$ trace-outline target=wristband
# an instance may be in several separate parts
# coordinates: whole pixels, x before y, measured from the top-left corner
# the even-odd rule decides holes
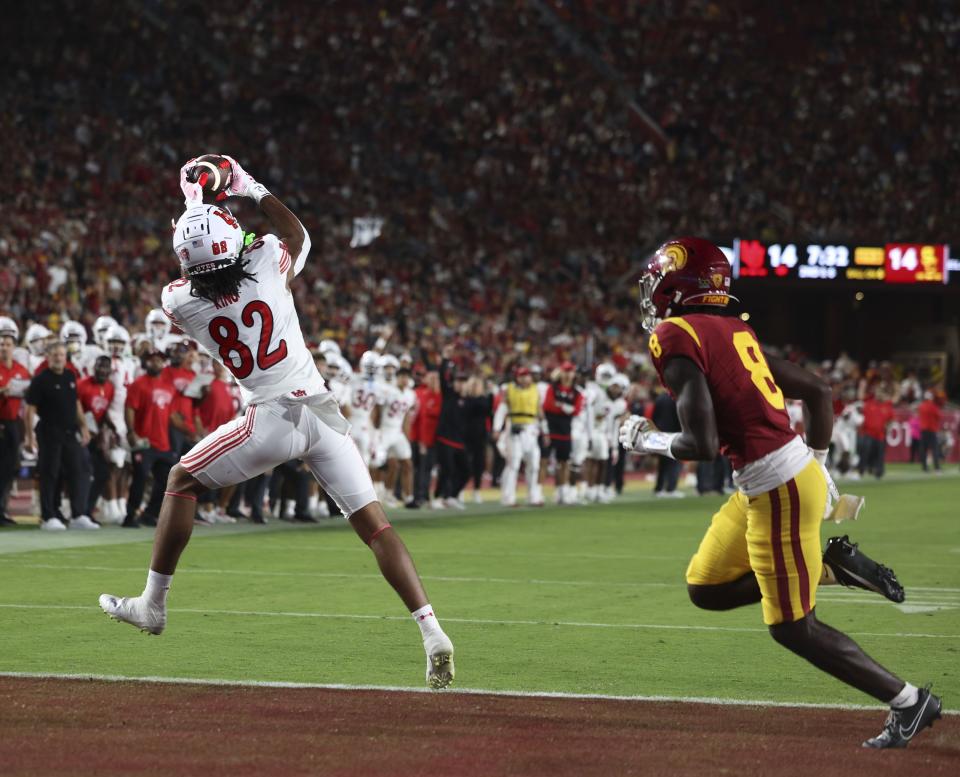
[[[257,182],[253,182],[248,187],[245,195],[254,200],[258,205],[264,197],[271,194],[263,185]]]
[[[667,433],[659,431],[645,433],[641,438],[643,450],[649,453],[653,453],[675,459],[671,449],[674,439],[678,437],[681,433]]]
[[[809,448],[810,452],[820,465],[825,465],[826,460],[828,453],[828,449],[817,449]]]

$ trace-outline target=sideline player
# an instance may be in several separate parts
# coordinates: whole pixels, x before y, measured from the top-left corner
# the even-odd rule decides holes
[[[655,254],[639,283],[643,327],[652,333],[648,347],[663,385],[677,398],[681,432],[663,433],[642,416],[631,416],[621,428],[620,439],[626,449],[686,460],[714,460],[719,449],[732,458],[738,490],[717,513],[686,573],[691,602],[704,609],[725,610],[759,602],[773,639],[820,669],[892,707],[882,733],[862,743],[869,748],[905,747],[911,738],[941,715],[941,699],[896,677],[865,654],[851,638],[819,621],[815,615],[816,591],[824,570],[844,583],[875,590],[898,602],[904,594],[892,572],[866,559],[845,537],[831,539],[821,560],[820,525],[837,491],[823,467],[833,419],[830,388],[817,377],[785,360],[764,357],[753,330],[738,318],[721,315],[730,299],[730,265],[719,248],[697,237],[668,241]],[[802,399],[810,417],[807,444],[789,427],[785,398]],[[851,571],[861,576],[858,584],[848,576]]]
[[[185,181],[189,163],[180,171],[187,207],[174,229],[173,245],[184,276],[162,292],[162,308],[175,324],[225,366],[237,379],[247,406],[245,415],[224,425],[202,440],[171,470],[160,513],[146,587],[142,595],[128,599],[102,594],[99,604],[108,615],[158,635],[166,626],[166,598],[177,563],[192,534],[197,497],[206,489],[217,489],[241,483],[287,461],[302,459],[375,555],[382,574],[408,607],[420,629],[427,658],[426,680],[433,689],[447,686],[454,678],[453,646],[436,619],[408,551],[377,501],[371,480],[332,394],[326,388],[303,338],[289,283],[302,269],[310,248],[310,239],[297,217],[231,158],[233,178],[227,193],[253,199],[276,231],[244,247],[243,232],[230,211],[219,205],[202,205],[200,188]]]
[[[387,471],[385,479],[385,503],[390,507],[399,507],[400,503],[396,501],[393,493],[400,478],[402,503],[406,505],[413,501],[413,483],[412,450],[409,439],[411,422],[417,406],[417,399],[412,387],[411,371],[400,367],[391,380],[386,374],[377,399],[379,410],[379,444],[383,452],[381,456],[387,463]],[[388,355],[384,359],[396,359]]]

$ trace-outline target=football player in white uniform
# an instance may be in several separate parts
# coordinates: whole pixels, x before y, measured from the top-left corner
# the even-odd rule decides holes
[[[390,507],[400,507],[394,496],[398,474],[400,479],[403,504],[409,504],[413,499],[413,483],[412,450],[409,440],[410,426],[417,404],[417,398],[412,388],[412,378],[409,370],[399,369],[394,376],[394,382],[382,384],[378,395],[379,419],[379,445],[383,450],[387,464],[385,504]],[[396,359],[385,355],[384,359]]]
[[[351,434],[366,466],[373,467],[376,431],[371,418],[375,410],[380,384],[376,377],[379,354],[374,351],[365,351],[361,357],[359,364],[359,372],[353,375],[350,382]]]
[[[46,327],[38,323],[34,323],[27,327],[24,338],[25,346],[14,351],[14,359],[22,364],[33,377],[39,365],[46,359],[46,348],[49,341],[54,338],[54,334]]]
[[[66,345],[69,359],[79,371],[82,377],[93,375],[95,362],[98,356],[105,355],[98,346],[87,343],[87,331],[83,324],[77,321],[65,321],[61,327],[60,332],[60,338]]]
[[[172,344],[171,339],[171,322],[161,308],[156,308],[149,311],[145,318],[145,334],[150,340],[153,349],[165,353]]]
[[[105,336],[108,329],[119,324],[112,316],[101,315],[95,321],[92,329],[94,338],[94,343],[106,352],[107,349]]]
[[[607,395],[610,400],[608,418],[609,461],[604,474],[604,484],[600,496],[600,502],[612,502],[616,497],[616,490],[613,483],[614,477],[614,470],[620,459],[619,429],[621,424],[627,417],[628,404],[625,395],[630,385],[629,377],[617,372],[607,389]]]
[[[611,437],[611,399],[607,391],[617,374],[613,364],[600,364],[595,371],[595,380],[587,385],[586,394],[586,409],[590,417],[591,430],[586,468],[587,491],[585,499],[589,502],[597,502],[605,498],[603,486],[607,463],[610,457]]]
[[[454,678],[453,647],[436,618],[407,550],[376,499],[370,476],[349,434],[350,426],[340,413],[334,396],[327,390],[302,335],[289,284],[302,269],[310,249],[310,239],[297,217],[231,159],[232,179],[227,193],[253,199],[275,231],[246,246],[238,222],[224,206],[202,204],[202,185],[187,181],[188,162],[180,172],[188,207],[174,227],[173,248],[179,258],[183,277],[163,289],[161,306],[172,321],[226,367],[237,380],[248,409],[243,416],[225,424],[202,440],[171,469],[159,518],[146,588],[140,597],[124,598],[103,594],[99,605],[112,617],[158,635],[166,626],[166,598],[177,563],[192,533],[197,496],[205,490],[233,486],[290,460],[303,460],[375,556],[382,573],[408,607],[420,629],[427,658],[427,684],[434,688],[446,687]]]

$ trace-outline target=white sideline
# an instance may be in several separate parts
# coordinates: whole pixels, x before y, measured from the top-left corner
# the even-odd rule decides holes
[[[542,620],[512,620],[445,617],[442,622],[482,625],[534,626],[606,629],[754,633],[767,634],[767,628],[674,624],[581,622]],[[409,616],[289,611],[255,611],[197,608],[170,608],[168,614],[188,614],[288,618],[309,618],[339,620],[358,620],[409,621]],[[851,632],[847,634],[852,637],[919,638],[960,640],[960,634],[901,633]],[[94,612],[100,609],[94,606],[75,605],[0,603],[0,609],[51,610],[77,610]]]
[[[888,710],[886,706],[836,703],[737,699],[716,697],[693,697],[658,695],[623,695],[567,692],[503,690],[475,688],[449,688],[442,691],[435,691],[421,687],[390,686],[358,684],[314,683],[279,681],[234,680],[214,678],[179,678],[175,677],[53,673],[15,672],[0,671],[0,678],[80,680],[111,682],[130,682],[230,687],[398,692],[449,695],[474,695],[504,697],[571,699],[578,700],[606,700],[632,702],[667,702],[729,706],[877,711]],[[945,715],[960,715],[960,711],[944,710]]]

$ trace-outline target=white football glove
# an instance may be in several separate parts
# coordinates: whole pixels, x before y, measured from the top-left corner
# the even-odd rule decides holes
[[[263,185],[259,183],[234,159],[226,154],[222,156],[231,163],[232,177],[231,183],[227,190],[227,194],[232,196],[247,197],[259,203],[262,198],[270,193]]]
[[[678,433],[666,433],[661,431],[647,418],[637,415],[631,415],[621,426],[619,433],[619,442],[626,450],[644,453],[655,453],[673,458],[670,448],[674,438],[678,436]]]
[[[195,165],[196,158],[192,158],[183,165],[180,171],[180,185],[185,197],[185,207],[189,207],[202,204],[203,191],[202,186],[198,183],[192,183],[187,180],[187,174]]]

